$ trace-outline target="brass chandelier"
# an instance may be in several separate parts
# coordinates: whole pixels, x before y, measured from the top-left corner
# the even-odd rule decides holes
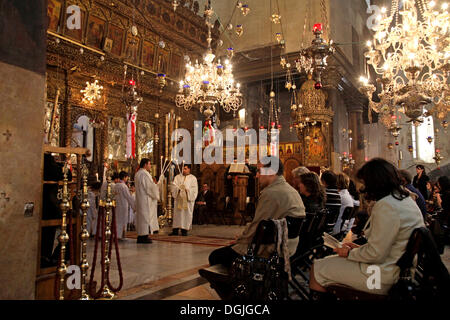
[[[219,104],[225,112],[233,111],[234,114],[242,105],[242,95],[240,91],[240,84],[235,82],[233,75],[231,62],[227,59],[223,65],[220,60],[215,61],[215,56],[212,51],[211,44],[212,39],[211,34],[211,26],[212,28],[211,17],[214,12],[211,7],[210,0],[205,8],[206,24],[208,27],[208,36],[207,40],[208,46],[207,51],[203,58],[203,63],[196,62],[193,66],[190,61],[186,66],[186,71],[184,80],[180,82],[180,87],[179,92],[176,96],[175,101],[177,107],[184,108],[187,112],[194,106],[198,107],[201,113],[208,119],[215,113],[215,105]],[[231,60],[232,53],[228,55]]]
[[[378,18],[379,24],[375,30],[374,40],[366,42],[369,49],[365,55],[368,65],[372,66],[377,76],[376,82],[381,85],[380,102],[372,102],[372,95],[377,88],[370,82],[368,75],[360,78],[362,84],[360,91],[369,98],[369,108],[380,114],[385,125],[389,128],[396,127],[394,114],[396,110],[404,113],[413,123],[418,124],[422,122],[422,116],[428,116],[434,113],[443,125],[450,107],[449,77],[450,69],[449,59],[450,55],[450,28],[448,8],[447,4],[443,4],[440,11],[435,9],[436,1],[414,0],[403,0],[403,9],[399,9],[399,0],[392,0],[391,13],[387,16],[385,7],[381,10],[382,14]],[[428,112],[424,112],[425,105]]]

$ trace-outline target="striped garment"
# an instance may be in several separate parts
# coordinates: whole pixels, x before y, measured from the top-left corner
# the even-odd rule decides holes
[[[329,212],[328,216],[326,220],[326,232],[331,234],[333,233],[333,229],[339,215],[341,204],[341,197],[337,189],[333,188],[326,188],[326,201],[325,205]]]

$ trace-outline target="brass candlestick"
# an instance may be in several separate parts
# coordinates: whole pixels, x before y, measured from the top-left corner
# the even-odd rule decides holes
[[[67,225],[66,216],[67,212],[70,208],[69,194],[68,189],[68,180],[67,175],[68,169],[66,164],[63,170],[64,174],[62,195],[61,199],[60,208],[62,212],[61,232],[58,238],[61,246],[60,253],[60,262],[58,270],[59,280],[60,281],[59,288],[59,300],[64,300],[65,286],[65,276],[67,271],[67,267],[65,263],[65,259],[66,245],[69,239],[69,237],[66,231]]]
[[[113,199],[111,177],[111,171],[112,170],[108,169],[107,176],[107,190],[105,208],[105,228],[104,239],[105,243],[104,260],[104,270],[103,268],[104,275],[104,279],[108,279],[107,278],[109,271],[110,265],[110,261],[108,253],[109,253],[109,248],[111,237],[111,230],[112,208],[114,206]],[[107,299],[113,299],[115,296],[114,292],[112,292],[108,286],[106,280],[104,286],[102,293],[102,298]]]
[[[82,215],[82,228],[80,236],[81,242],[81,260],[80,267],[82,272],[81,279],[81,295],[80,300],[92,300],[86,290],[86,279],[89,266],[87,259],[87,242],[89,235],[87,228],[87,211],[90,206],[88,199],[88,188],[87,184],[89,171],[84,163],[83,165],[82,170],[83,187],[82,188],[82,201],[81,205]]]
[[[167,213],[167,223],[170,227],[172,224],[172,196],[170,192],[168,192],[168,196]]]

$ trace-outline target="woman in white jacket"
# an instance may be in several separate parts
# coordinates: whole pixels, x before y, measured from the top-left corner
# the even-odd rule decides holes
[[[322,296],[326,291],[326,287],[332,284],[340,284],[374,294],[387,294],[392,285],[398,280],[400,270],[396,263],[405,251],[408,241],[413,230],[424,226],[422,215],[415,202],[403,188],[398,171],[392,163],[380,158],[375,158],[368,162],[358,171],[357,176],[364,184],[364,191],[367,199],[376,201],[364,230],[367,240],[366,244],[359,246],[353,243],[344,243],[343,247],[333,250],[338,254],[314,261],[311,271],[310,287],[313,299]],[[375,286],[369,285],[368,280],[378,268],[379,272],[379,280]]]

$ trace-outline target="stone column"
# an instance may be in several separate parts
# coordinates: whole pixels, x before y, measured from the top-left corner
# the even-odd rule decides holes
[[[46,0],[26,1],[5,0],[0,2],[0,23],[2,27],[0,34],[0,68],[3,77],[0,89],[0,151],[2,155],[0,174],[0,300],[11,299],[34,299],[38,251],[38,235],[42,196],[44,120],[46,55]],[[34,206],[33,212],[25,212],[24,208],[27,203]]]
[[[352,140],[351,147],[350,151],[352,155],[355,162],[354,170],[358,170],[365,161],[364,135],[363,122],[363,117],[362,119],[363,110],[362,106],[355,105],[353,106],[347,106],[348,114],[348,118],[349,128],[352,132],[351,136]]]

